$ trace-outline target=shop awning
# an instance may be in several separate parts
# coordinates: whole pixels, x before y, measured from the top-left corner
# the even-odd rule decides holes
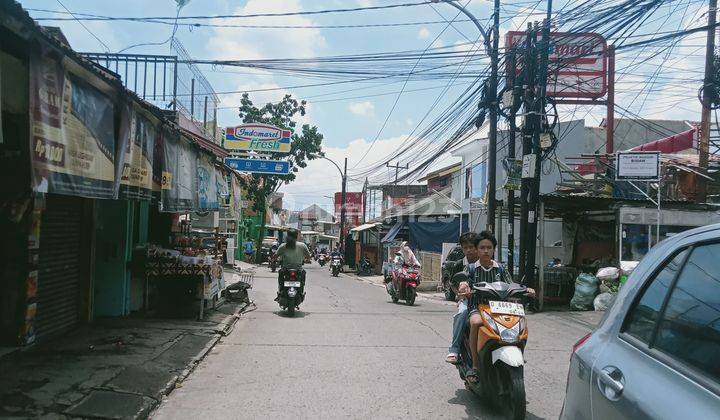
[[[350,232],[359,232],[374,228],[375,227],[382,224],[383,223],[367,223],[369,224],[364,224],[351,229],[350,228]]]
[[[323,239],[334,241],[339,241],[339,237],[337,236],[328,235],[324,234],[322,234],[318,236],[320,237],[318,238]]]
[[[405,224],[405,222],[403,221],[398,221],[389,231],[382,239],[381,242],[388,242],[393,241],[401,229]]]

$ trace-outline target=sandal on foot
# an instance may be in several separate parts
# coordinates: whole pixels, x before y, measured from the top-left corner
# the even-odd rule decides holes
[[[459,363],[458,356],[456,353],[449,353],[446,357],[446,362],[451,364],[456,365]]]
[[[470,383],[475,384],[479,381],[479,379],[478,374],[476,370],[471,368],[472,369],[469,369],[465,375],[466,380]]]

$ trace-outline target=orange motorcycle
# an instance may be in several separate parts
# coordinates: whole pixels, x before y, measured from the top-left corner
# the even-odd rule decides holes
[[[527,295],[527,288],[521,284],[500,282],[488,283],[483,282],[472,285],[473,296],[471,300],[481,315],[482,323],[478,333],[477,349],[472,349],[468,328],[465,332],[464,345],[460,353],[459,363],[456,365],[461,378],[469,389],[477,395],[497,404],[499,409],[505,412],[508,418],[515,420],[524,419],[526,411],[526,398],[523,368],[525,363],[523,354],[528,338],[528,328],[522,301]],[[478,362],[478,381],[474,383],[467,380],[465,375],[472,367],[471,351],[477,352]],[[466,273],[459,273],[452,277],[455,284],[468,280]]]

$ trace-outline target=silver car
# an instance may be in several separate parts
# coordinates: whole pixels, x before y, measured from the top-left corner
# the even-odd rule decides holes
[[[571,358],[565,399],[560,419],[576,420],[591,419],[720,419],[720,225],[711,225],[679,234],[660,243],[649,252],[634,271],[595,331],[575,344]]]

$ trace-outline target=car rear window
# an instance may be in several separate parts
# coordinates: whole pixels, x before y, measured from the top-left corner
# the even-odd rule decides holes
[[[699,369],[720,381],[720,262],[720,243],[696,246],[683,268],[667,304],[654,346],[665,353]]]
[[[661,311],[663,303],[673,280],[676,276],[688,250],[683,250],[665,265],[646,288],[639,300],[631,310],[627,319],[624,331],[647,344],[649,344]]]

